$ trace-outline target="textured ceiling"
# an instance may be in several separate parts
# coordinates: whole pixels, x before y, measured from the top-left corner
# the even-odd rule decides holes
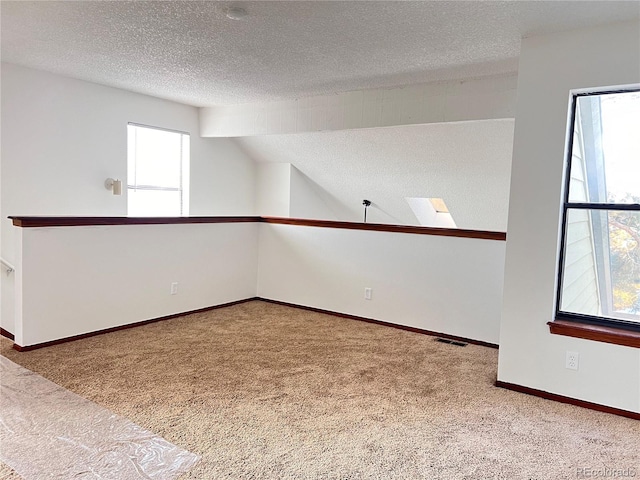
[[[448,123],[249,137],[235,139],[242,149],[258,161],[291,163],[306,176],[313,190],[326,205],[327,218],[350,221],[360,221],[362,217],[362,200],[366,198],[374,202],[367,215],[370,222],[418,225],[418,221],[405,197],[436,197],[444,199],[457,226],[461,228],[506,231],[508,209],[514,120],[488,120],[472,122]]]
[[[521,37],[640,17],[640,2],[588,1],[552,1],[460,1],[384,2],[358,1],[241,2],[139,1],[1,2],[1,60],[199,106],[204,106],[278,100],[359,89],[383,87],[516,71]],[[224,9],[231,5],[244,7],[250,15],[238,21],[227,19]]]

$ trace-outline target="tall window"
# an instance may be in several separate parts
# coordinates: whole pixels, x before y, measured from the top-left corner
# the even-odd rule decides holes
[[[558,318],[640,331],[640,91],[631,91],[584,94],[573,96],[572,133],[568,159],[563,217],[562,246],[560,257],[560,273],[557,309]]]
[[[189,173],[190,134],[150,127],[128,124],[128,216],[187,216],[189,211],[188,199]]]

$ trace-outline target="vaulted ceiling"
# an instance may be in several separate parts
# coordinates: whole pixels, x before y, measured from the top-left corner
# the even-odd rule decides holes
[[[263,1],[239,2],[187,1],[119,1],[115,2],[1,1],[1,54],[4,61],[199,106],[271,101],[345,91],[496,74],[516,71],[521,37],[640,17],[640,1],[546,1]],[[248,15],[236,20],[227,17],[229,7],[242,7]]]
[[[362,198],[370,199],[373,203],[368,216],[370,222],[398,224],[419,224],[406,197],[443,197],[459,228],[506,231],[507,222],[512,145],[514,121],[510,119],[474,122],[461,122],[291,134],[254,136],[235,139],[242,149],[259,162],[293,163],[306,179],[308,187],[333,214],[322,218],[360,222],[362,215]],[[303,211],[303,217],[314,216]]]

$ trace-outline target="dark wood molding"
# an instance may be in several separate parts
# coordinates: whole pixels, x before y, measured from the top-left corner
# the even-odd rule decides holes
[[[14,334],[13,334],[6,330],[0,327],[0,335],[5,337],[11,340],[12,341],[15,339]]]
[[[573,405],[580,407],[621,416],[637,420],[640,420],[640,413],[630,411],[577,399],[536,389],[502,381],[497,380],[494,386],[518,392],[535,396],[550,400]]]
[[[596,341],[620,345],[631,347],[640,348],[640,333],[634,331],[618,328],[601,326],[584,323],[580,323],[575,321],[557,320],[547,323],[552,334],[560,335]]]
[[[27,346],[21,346],[14,343],[13,348],[20,352],[24,352],[87,338],[94,336],[145,325],[182,316],[218,309],[256,300],[289,307],[326,314],[343,318],[366,322],[432,336],[444,338],[497,349],[498,345],[492,343],[426,330],[358,316],[290,303],[259,297],[251,297],[249,298],[217,305],[137,322],[63,338]],[[4,330],[0,329],[2,334],[14,341],[14,336]]]
[[[428,235],[470,238],[506,241],[506,233],[489,231],[460,229],[438,228],[418,226],[368,223],[349,222],[326,220],[298,219],[294,218],[272,217],[261,217],[261,221],[265,223],[329,228],[402,233]]]
[[[91,337],[99,335],[141,326],[182,316],[218,309],[248,302],[257,299],[256,297],[249,298],[208,307],[169,315],[152,319],[132,323],[100,330],[63,338],[27,346],[21,346],[14,343],[13,348],[20,352],[25,352],[60,344]]]
[[[326,314],[343,318],[371,323],[426,335],[454,340],[486,347],[498,349],[498,345],[491,343],[447,334],[393,323],[379,320],[347,314],[323,309],[295,304],[261,297],[257,297],[256,300],[289,307]]]
[[[204,216],[182,217],[83,217],[61,216],[9,216],[15,226],[24,228],[41,227],[97,226],[112,225],[137,225],[160,224],[189,224],[212,223],[236,223],[259,222],[261,217],[253,216]]]
[[[432,336],[444,338],[497,349],[498,345],[492,343],[417,328],[343,313],[285,302],[259,297],[251,297],[249,298],[222,304],[151,319],[72,336],[27,346],[21,346],[14,343],[13,348],[18,351],[24,352],[69,342],[103,334],[145,325],[182,316],[218,309],[256,300],[289,307],[326,314],[343,318],[361,321]],[[2,333],[6,332],[11,340],[14,340],[13,335],[3,330]]]
[[[399,225],[321,220],[251,216],[237,216],[223,217],[217,216],[183,217],[83,217],[61,216],[10,216],[14,226],[25,228],[42,227],[102,226],[117,225],[179,224],[222,223],[230,223],[249,222],[306,226],[328,228],[388,232],[482,239],[504,241],[506,240],[506,232],[425,227],[421,226]]]

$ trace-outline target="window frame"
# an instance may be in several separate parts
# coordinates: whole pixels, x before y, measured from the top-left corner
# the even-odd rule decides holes
[[[585,210],[589,212],[596,210],[623,211],[635,211],[640,212],[640,204],[595,203],[583,202],[571,202],[569,198],[570,193],[571,173],[578,102],[579,98],[589,96],[598,96],[634,92],[640,92],[640,86],[634,86],[626,88],[600,90],[572,93],[571,102],[571,113],[568,131],[567,148],[564,169],[564,186],[562,204],[561,226],[556,289],[555,316],[555,322],[549,322],[552,333],[633,346],[637,346],[638,338],[640,334],[640,321],[607,318],[608,317],[567,312],[561,310],[561,304],[563,287],[564,265],[567,235],[568,210]],[[617,332],[622,339],[614,341],[610,338],[601,338],[593,337],[593,332],[610,335]],[[630,344],[628,337],[632,339]]]
[[[127,198],[129,194],[129,190],[156,191],[164,191],[179,192],[180,200],[180,217],[189,216],[189,191],[190,169],[190,133],[183,131],[167,128],[131,122],[127,122],[127,132],[129,132],[128,127],[132,127],[156,130],[168,133],[172,133],[181,135],[179,175],[179,187],[166,187],[155,185],[138,185],[137,183],[131,184],[127,175]],[[189,139],[189,150],[188,157],[185,163],[184,142],[184,135]],[[129,168],[129,158],[127,158],[127,168]],[[129,207],[127,203],[127,215],[129,215]],[[128,134],[127,136],[127,144],[130,140]]]

